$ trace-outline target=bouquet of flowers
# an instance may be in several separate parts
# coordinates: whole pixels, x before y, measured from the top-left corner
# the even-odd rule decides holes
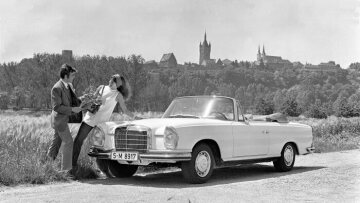
[[[98,94],[100,93],[96,93],[96,88],[95,88],[92,86],[91,86],[84,91],[84,95],[80,97],[80,98],[82,102],[80,107],[87,110],[92,113],[95,114],[99,109],[102,103],[101,97],[102,96]]]

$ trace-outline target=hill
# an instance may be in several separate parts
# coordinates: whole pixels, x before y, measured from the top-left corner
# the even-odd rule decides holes
[[[333,115],[348,117],[360,115],[360,92],[358,91],[360,83],[360,63],[354,63],[347,69],[338,68],[331,71],[319,70],[314,71],[300,67],[268,66],[261,64],[257,65],[249,62],[243,62],[217,67],[200,67],[189,64],[179,65],[175,68],[155,68],[144,65],[144,59],[138,55],[132,55],[128,57],[87,56],[81,56],[66,60],[60,54],[34,54],[33,58],[25,59],[18,63],[14,62],[0,65],[0,108],[7,108],[11,106],[17,109],[25,108],[33,108],[37,109],[50,108],[50,91],[52,86],[58,79],[58,69],[62,63],[67,62],[76,67],[79,72],[73,84],[80,95],[91,86],[97,86],[101,84],[107,84],[111,75],[118,73],[128,78],[133,89],[133,97],[127,102],[130,109],[140,111],[164,111],[174,97],[189,95],[214,94],[234,97],[240,101],[245,112],[251,113],[264,114],[281,111],[291,116],[303,115],[321,118]]]

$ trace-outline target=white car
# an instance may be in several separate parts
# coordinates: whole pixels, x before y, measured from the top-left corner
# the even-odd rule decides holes
[[[247,119],[241,112],[239,102],[232,98],[220,96],[188,96],[174,99],[161,118],[137,120],[129,122],[120,121],[102,123],[93,129],[91,138],[92,146],[88,155],[96,158],[100,169],[109,176],[122,177],[130,177],[135,173],[139,165],[173,165],[181,167],[184,178],[191,183],[203,183],[210,179],[215,167],[234,165],[245,163],[267,162],[272,161],[277,171],[289,171],[294,167],[295,155],[307,154],[314,151],[313,143],[312,128],[307,125],[289,122],[281,116],[265,116],[261,119]]]

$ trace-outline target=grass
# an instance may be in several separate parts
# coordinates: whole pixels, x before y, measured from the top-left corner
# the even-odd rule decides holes
[[[0,114],[0,185],[35,184],[42,184],[57,181],[68,181],[69,177],[59,171],[60,167],[60,152],[58,158],[54,161],[50,161],[46,160],[46,152],[49,146],[54,132],[50,125],[50,118],[49,113],[34,112],[20,112],[2,111]],[[318,152],[325,152],[346,150],[359,148],[360,140],[360,118],[343,118],[331,117],[327,119],[292,119],[312,126],[314,135],[314,145]],[[94,158],[87,156],[88,147],[89,143],[85,140],[79,159],[79,168],[76,175],[79,179],[90,178],[95,178],[97,169]],[[137,113],[135,115],[145,118],[149,118],[160,117],[161,113],[148,112],[143,114]],[[70,127],[73,137],[76,135],[79,125],[71,123]],[[118,114],[114,114],[111,119],[114,120],[126,120],[127,118]],[[140,167],[139,171],[148,172],[149,168],[144,168]]]
[[[355,149],[358,149],[360,145],[360,117],[346,118],[340,118],[333,116],[331,116],[326,119],[291,119],[297,122],[306,124],[312,126],[313,130],[313,139],[316,150],[315,152],[319,153],[339,151]]]
[[[61,152],[55,161],[46,160],[46,153],[51,141],[54,131],[50,125],[50,117],[49,112],[20,112],[2,111],[0,114],[0,185],[12,185],[29,183],[34,184],[42,184],[57,181],[68,181],[69,177],[65,174],[58,171],[61,165],[60,160]],[[85,139],[79,158],[79,166],[76,172],[76,177],[80,179],[91,178],[95,178],[97,168],[94,159],[86,155],[90,144]],[[137,113],[136,115],[144,118],[153,117],[159,117],[159,113],[153,113],[149,112],[144,114]],[[70,124],[70,128],[73,138],[75,137],[80,124]],[[114,120],[126,120],[127,118],[118,114],[114,114],[111,119]]]
[[[2,114],[0,120],[0,183],[7,185],[26,183],[32,183],[39,184],[54,181],[68,180],[65,175],[57,172],[59,161],[53,163],[49,162],[42,163],[41,160],[45,160],[46,151],[53,131],[49,122],[49,116],[40,116],[34,117],[26,115],[10,115]]]

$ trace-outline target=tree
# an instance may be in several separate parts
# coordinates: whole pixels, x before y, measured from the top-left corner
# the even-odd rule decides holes
[[[134,110],[138,108],[141,104],[141,103],[145,101],[141,101],[139,97],[142,89],[146,86],[146,79],[147,75],[143,68],[144,59],[139,55],[132,55],[127,58],[128,65],[128,76],[130,80],[130,84],[132,89],[132,96],[129,101],[130,105],[130,109]]]
[[[15,106],[18,109],[23,109],[21,108],[25,107],[25,101],[28,96],[29,96],[29,92],[24,89],[23,87],[17,86],[16,86],[13,91],[10,97],[11,104]]]
[[[347,68],[355,70],[360,71],[360,63],[358,62],[354,63],[351,63],[349,67]]]
[[[10,101],[9,96],[7,92],[0,92],[0,109],[5,110],[3,109],[8,109],[9,99]]]
[[[316,118],[320,119],[327,118],[327,115],[326,110],[322,104],[321,104],[320,100],[316,100],[316,102],[310,106],[308,111],[304,114],[308,117]]]
[[[288,96],[282,104],[280,110],[283,113],[289,116],[291,116],[295,117],[300,115],[300,111],[299,111],[297,102],[296,102],[295,98]]]
[[[255,113],[262,115],[266,115],[271,114],[274,112],[274,106],[272,102],[270,101],[266,101],[266,100],[262,98],[258,98],[256,101],[255,106]]]
[[[341,117],[351,117],[353,116],[353,112],[352,109],[347,100],[347,98],[342,95],[339,95],[339,96],[335,102],[334,101],[333,108],[334,112],[336,116]]]

